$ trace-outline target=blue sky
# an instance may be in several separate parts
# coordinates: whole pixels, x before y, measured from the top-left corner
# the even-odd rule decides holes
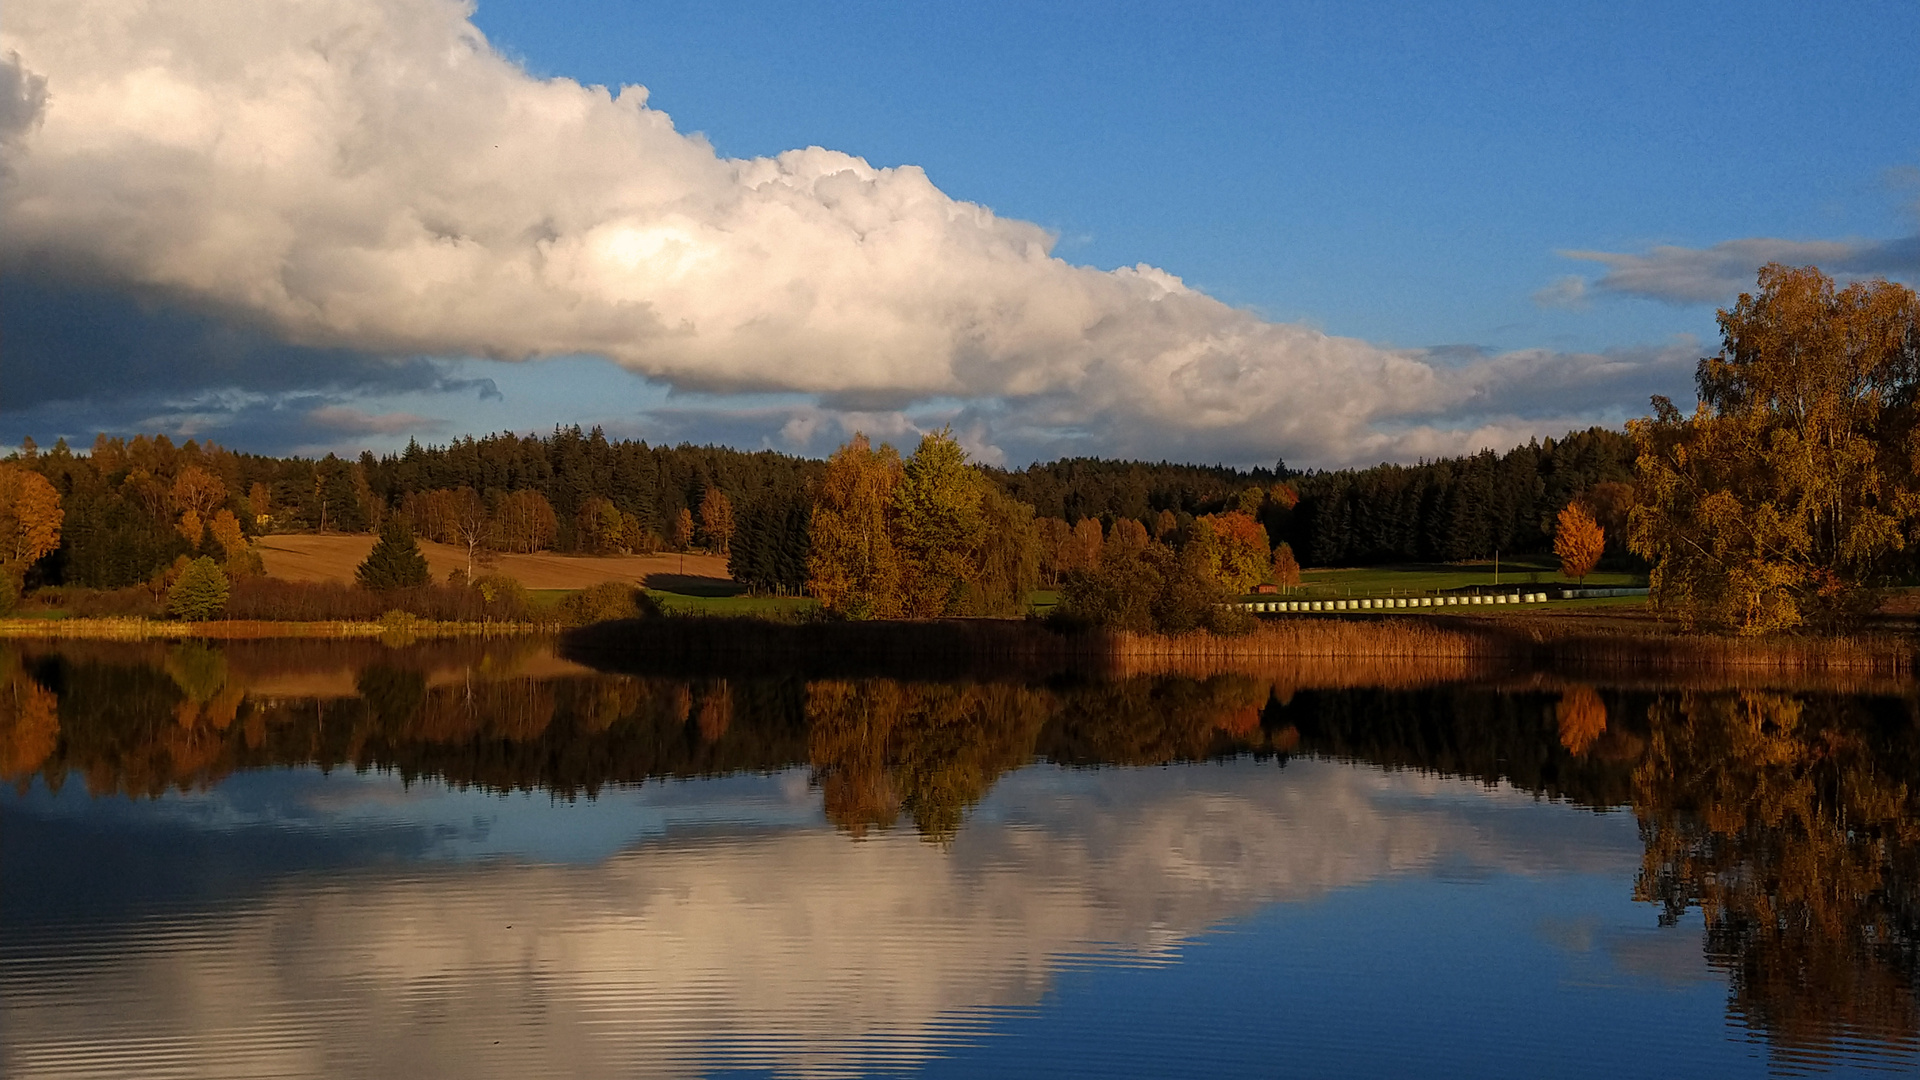
[[[8,96],[0,116],[0,222],[10,236],[0,303],[18,376],[0,388],[0,423],[14,437],[162,428],[265,451],[383,448],[491,429],[599,422],[619,434],[823,453],[856,427],[896,440],[947,422],[984,458],[1016,464],[1065,452],[1331,465],[1457,452],[1639,414],[1649,393],[1687,394],[1692,360],[1714,349],[1714,315],[1768,258],[1912,282],[1920,273],[1920,24],[1910,4],[1456,4],[794,4],[750,6],[485,1],[470,17],[489,45],[460,44],[461,8],[435,0],[325,0],[292,17],[235,23],[211,0],[138,15],[130,0],[88,0],[78,21],[50,2],[23,0],[0,28]],[[556,80],[647,88],[641,127],[619,103]],[[724,165],[808,147],[844,152],[750,170]],[[438,76],[432,64],[458,46],[479,58]],[[153,72],[154,39],[173,56]]]
[[[1702,247],[1743,236],[1887,238],[1914,233],[1920,189],[1920,21],[1910,3],[1849,5],[1814,12],[1806,4],[1528,4],[794,3],[715,12],[706,4],[488,2],[475,23],[533,71],[607,83],[642,82],[682,129],[702,132],[727,156],[755,156],[815,144],[863,156],[876,165],[919,164],[945,191],[1054,230],[1067,257],[1105,268],[1147,260],[1236,305],[1388,344],[1592,348],[1714,332],[1711,304],[1686,314],[1625,297],[1597,313],[1540,308],[1531,296],[1563,275],[1598,277],[1598,265],[1562,257],[1561,250],[1641,251],[1660,243]]]

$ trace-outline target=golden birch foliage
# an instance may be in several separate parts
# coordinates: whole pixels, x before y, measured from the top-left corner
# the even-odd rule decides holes
[[[1604,550],[1605,535],[1602,529],[1579,503],[1571,503],[1558,514],[1553,549],[1560,561],[1563,576],[1583,580],[1597,564]]]
[[[1124,548],[1143,549],[1151,540],[1146,527],[1134,518],[1120,518],[1115,521],[1105,542],[1110,546],[1116,545]]]
[[[719,554],[727,554],[735,527],[734,515],[731,503],[725,494],[715,487],[707,487],[703,495],[700,506],[701,529],[711,550]]]
[[[201,521],[207,520],[218,507],[226,501],[227,491],[224,482],[214,473],[197,465],[188,465],[177,474],[170,490],[173,506],[180,512],[194,512]]]
[[[1062,564],[1063,571],[1091,569],[1099,562],[1103,549],[1104,539],[1100,522],[1094,518],[1084,518],[1072,527],[1069,542],[1066,547]]]
[[[499,546],[508,551],[529,554],[549,547],[557,537],[558,521],[550,503],[540,492],[530,489],[519,489],[501,498],[492,516],[494,533]]]
[[[1271,567],[1271,575],[1274,583],[1283,586],[1298,586],[1301,582],[1300,568],[1290,544],[1283,541],[1274,549]]]
[[[889,445],[874,451],[864,434],[858,434],[830,458],[825,473],[818,482],[809,537],[808,590],[827,610],[852,618],[896,617],[901,613],[900,569],[889,522],[893,493],[902,473],[899,457]]]
[[[248,545],[238,520],[232,512],[223,508],[217,512],[207,527],[216,543],[220,546],[224,555],[230,561],[237,559],[247,551]]]
[[[255,481],[250,487],[248,499],[248,508],[253,515],[256,527],[264,529],[271,524],[273,513],[271,490],[263,483]]]
[[[981,508],[988,484],[946,428],[926,434],[913,455],[904,464],[900,481],[893,490],[892,500],[906,616],[923,618],[960,613],[974,581],[979,577],[987,522]]]
[[[1856,283],[1841,291],[1818,269],[1768,265],[1759,272],[1759,290],[1719,313],[1724,351],[1701,361],[1696,375],[1702,402],[1689,418],[1663,398],[1654,398],[1655,416],[1629,424],[1638,452],[1637,504],[1630,513],[1631,549],[1649,560],[1655,604],[1688,625],[1760,634],[1813,622],[1829,623],[1871,604],[1874,589],[1900,570],[1920,513],[1920,486],[1916,485],[1915,389],[1920,372],[1920,309],[1912,290],[1883,281]]]
[[[64,515],[59,494],[43,475],[12,465],[0,464],[0,563],[16,577],[34,562],[58,548]]]
[[[677,550],[684,551],[691,546],[694,535],[694,520],[690,509],[682,507],[677,514],[673,529],[673,541]]]
[[[1073,540],[1073,529],[1067,522],[1059,518],[1045,517],[1037,520],[1036,529],[1040,555],[1040,571],[1043,582],[1050,587],[1058,586],[1063,574],[1070,568],[1068,552]]]
[[[595,554],[605,554],[623,547],[623,519],[616,506],[604,496],[594,495],[583,501],[576,513],[576,525],[580,548]]]

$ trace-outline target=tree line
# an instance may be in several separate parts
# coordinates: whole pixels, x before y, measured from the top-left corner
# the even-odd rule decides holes
[[[253,569],[248,539],[269,531],[367,532],[399,520],[414,534],[466,549],[468,581],[493,552],[624,553],[699,547],[727,557],[731,575],[755,591],[816,594],[829,608],[852,616],[1011,614],[1035,584],[1062,589],[1068,608],[1110,625],[1180,625],[1220,596],[1266,578],[1285,584],[1304,567],[1455,561],[1555,552],[1575,576],[1604,560],[1650,567],[1655,603],[1691,626],[1754,633],[1841,622],[1920,570],[1920,308],[1911,289],[1879,280],[1841,287],[1815,268],[1764,267],[1758,289],[1719,314],[1725,347],[1698,367],[1699,406],[1690,416],[1663,398],[1625,433],[1597,427],[1511,449],[1402,465],[1307,471],[1071,458],[1009,471],[972,463],[948,432],[931,433],[909,456],[857,436],[827,461],[710,446],[656,446],[572,427],[541,435],[498,434],[356,458],[275,458],[159,437],[97,438],[88,452],[24,445],[0,471],[0,601],[43,583],[109,589],[145,583],[203,557],[238,575]]]
[[[13,581],[109,589],[143,583],[183,555],[231,562],[251,536],[277,531],[370,533],[397,515],[420,537],[467,549],[470,565],[491,552],[627,553],[698,547],[729,556],[734,577],[762,591],[795,593],[808,586],[818,507],[840,497],[835,463],[775,453],[609,439],[599,429],[559,428],[545,436],[498,434],[355,459],[262,457],[195,440],[176,445],[165,436],[97,437],[89,451],[77,453],[63,441],[43,452],[30,441],[0,472],[0,528],[8,538],[3,558]],[[1237,513],[1251,519],[1303,566],[1455,559],[1550,550],[1556,513],[1574,496],[1589,494],[1610,537],[1625,500],[1608,489],[1631,478],[1631,442],[1619,433],[1596,429],[1495,454],[1333,473],[1072,458],[1011,471],[963,463],[967,483],[955,489],[951,460],[943,494],[961,498],[942,525],[1001,537],[1014,514],[1031,550],[1000,549],[996,574],[1017,576],[1025,559],[1049,586],[1095,560],[1093,536],[1187,536],[1199,519]],[[909,552],[925,551],[924,524],[910,524]],[[886,484],[889,466],[874,466],[868,481]],[[820,535],[829,543],[840,518],[829,518]],[[859,440],[868,455],[899,455]],[[916,495],[921,518],[935,509]]]

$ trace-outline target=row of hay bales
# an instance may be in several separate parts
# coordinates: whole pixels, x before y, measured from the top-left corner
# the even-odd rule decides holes
[[[1362,598],[1327,600],[1269,601],[1245,601],[1240,605],[1243,609],[1260,614],[1316,613],[1357,611],[1422,609],[1463,606],[1542,603],[1550,599],[1545,592],[1523,592],[1508,594],[1462,595],[1385,598]]]

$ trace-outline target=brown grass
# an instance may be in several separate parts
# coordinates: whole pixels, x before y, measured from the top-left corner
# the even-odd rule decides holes
[[[580,589],[608,581],[643,583],[651,575],[677,575],[730,582],[725,557],[704,554],[633,556],[581,556],[546,553],[527,555],[500,553],[490,567],[478,571],[504,574],[520,581],[528,589]],[[334,534],[273,534],[260,538],[257,545],[269,576],[296,581],[353,583],[355,568],[367,557],[376,539],[370,535]],[[465,549],[423,540],[419,542],[435,580],[444,581],[450,572],[467,566]]]

